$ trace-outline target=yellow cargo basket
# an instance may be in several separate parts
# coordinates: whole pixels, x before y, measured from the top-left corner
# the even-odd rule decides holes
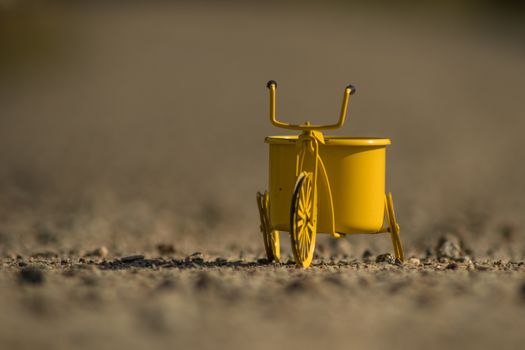
[[[278,121],[276,117],[276,81],[270,81],[267,86],[270,91],[270,119],[273,125],[283,128],[303,131],[299,136],[272,136],[265,139],[269,146],[269,192],[256,194],[261,221],[261,229],[268,261],[280,261],[279,231],[290,232],[293,253],[298,266],[309,267],[314,255],[316,233],[327,233],[337,238],[353,233],[390,233],[396,257],[400,262],[404,260],[398,225],[396,222],[391,193],[385,196],[385,182],[386,146],[390,144],[390,140],[385,138],[371,138],[324,136],[319,130],[339,128],[344,124],[349,98],[356,90],[351,84],[345,89],[339,122],[331,125],[312,125],[308,122],[298,125],[294,125]]]

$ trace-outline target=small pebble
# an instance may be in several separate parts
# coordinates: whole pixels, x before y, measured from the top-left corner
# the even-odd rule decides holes
[[[120,261],[124,263],[134,262],[135,261],[142,260],[144,259],[144,255],[131,255],[127,256],[120,258]]]
[[[32,258],[39,258],[48,259],[57,257],[58,255],[57,253],[50,251],[45,251],[43,252],[39,252],[35,253],[30,256]]]
[[[228,261],[227,259],[220,257],[219,257],[215,259],[215,262],[220,265],[226,264]]]
[[[462,248],[463,245],[460,239],[454,235],[448,234],[441,237],[438,242],[436,249],[437,256],[438,258],[453,259],[459,259],[465,255]]]
[[[42,284],[44,281],[44,276],[43,271],[35,267],[25,267],[19,271],[18,278],[21,283],[29,284],[38,285]]]
[[[454,262],[449,263],[446,267],[446,269],[453,270],[457,270],[458,268],[458,264]]]
[[[203,254],[200,252],[196,252],[192,253],[189,257],[190,258],[203,258]]]
[[[387,254],[382,254],[378,255],[376,259],[376,263],[383,263],[396,264],[396,259],[389,253],[385,253]]]
[[[200,252],[196,252],[186,257],[185,259],[187,262],[202,263],[204,262],[204,255]]]
[[[455,260],[458,262],[467,264],[472,263],[472,261],[470,257],[468,256],[463,256],[465,257],[460,257],[462,258]]]
[[[421,264],[420,259],[419,259],[415,257],[412,257],[407,260],[407,263],[412,265],[419,266]]]
[[[474,266],[476,270],[481,271],[487,271],[491,268],[488,266],[479,264],[475,264]]]
[[[365,261],[369,261],[373,256],[372,252],[370,250],[366,249],[363,253],[362,255],[362,259]]]
[[[102,246],[98,248],[85,254],[85,256],[90,257],[106,257],[109,253],[108,249],[104,246]]]

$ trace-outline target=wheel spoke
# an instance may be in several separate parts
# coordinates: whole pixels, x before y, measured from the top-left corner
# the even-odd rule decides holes
[[[309,222],[308,221],[307,226],[311,231],[312,232],[314,231],[314,227],[313,223]]]
[[[304,227],[300,227],[302,228],[297,228],[297,233],[296,237],[298,242],[300,242],[301,241],[304,229]]]
[[[305,198],[304,201],[304,209],[309,215],[310,211],[310,200],[307,198]]]
[[[308,213],[309,213],[310,199],[308,197],[304,197],[302,198],[301,199],[301,200],[303,204],[303,209]]]
[[[302,200],[304,205],[304,209],[308,211],[308,196],[304,196],[304,197],[300,199]]]
[[[308,235],[306,231],[305,231],[303,236],[303,240],[301,246],[302,253],[303,257],[303,259],[305,259],[307,255],[307,239]]]
[[[311,216],[311,211],[313,195],[312,190],[311,182],[308,182],[308,188],[307,195],[305,201],[305,207],[306,205],[305,211],[306,209]]]
[[[299,209],[303,211],[304,213],[305,207],[304,202],[303,202],[301,197],[299,197],[298,201],[298,205]]]
[[[314,231],[307,229],[309,228],[305,228],[306,235],[305,236],[305,241],[309,246],[311,239],[311,233]]]

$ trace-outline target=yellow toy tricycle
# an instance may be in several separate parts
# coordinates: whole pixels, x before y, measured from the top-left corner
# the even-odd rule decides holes
[[[270,93],[270,119],[272,124],[280,128],[303,131],[299,136],[269,136],[264,141],[269,144],[269,192],[257,193],[257,199],[266,254],[269,261],[280,261],[279,231],[289,231],[293,253],[297,265],[306,268],[311,264],[314,254],[317,233],[328,233],[336,238],[355,233],[390,233],[396,258],[403,262],[404,258],[399,226],[396,221],[391,193],[385,194],[385,169],[386,145],[390,145],[390,140],[385,138],[369,138],[324,136],[319,130],[336,129],[344,125],[349,97],[357,90],[351,85],[345,88],[339,120],[336,124],[326,125],[313,125],[308,122],[298,125],[278,121],[276,115],[276,81],[269,81],[267,85]]]

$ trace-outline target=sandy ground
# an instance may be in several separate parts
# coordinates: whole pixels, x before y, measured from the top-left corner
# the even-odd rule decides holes
[[[294,267],[293,263],[268,264],[261,260],[206,256],[196,253],[184,258],[162,257],[82,258],[67,256],[3,259],[0,277],[0,295],[2,302],[0,341],[5,349],[32,348],[46,349],[187,348],[262,349],[270,347],[333,348],[357,347],[362,348],[489,349],[499,347],[506,349],[521,349],[525,339],[523,332],[525,307],[525,262],[484,260],[455,262],[443,258],[411,259],[404,264],[376,262],[373,256],[366,259],[317,259],[308,271]]]
[[[522,143],[524,126],[523,89],[525,74],[524,20],[518,17],[499,17],[491,13],[457,12],[451,7],[421,12],[390,8],[360,8],[340,3],[318,7],[309,2],[299,7],[290,3],[165,5],[85,5],[79,4],[13,11],[7,5],[0,8],[0,86],[0,349],[266,348],[271,347],[335,348],[522,349],[525,343],[525,194]],[[255,201],[255,192],[267,188],[267,135],[285,133],[269,126],[265,84],[270,78],[279,81],[278,110],[285,120],[331,122],[337,114],[343,87],[353,82],[359,90],[351,99],[348,122],[338,135],[391,137],[387,160],[387,189],[393,192],[407,257],[415,257],[402,265],[394,261],[376,262],[378,256],[392,251],[388,236],[358,236],[337,240],[320,236],[313,268],[303,271],[290,263],[289,241],[282,235],[284,264],[265,264]]]

